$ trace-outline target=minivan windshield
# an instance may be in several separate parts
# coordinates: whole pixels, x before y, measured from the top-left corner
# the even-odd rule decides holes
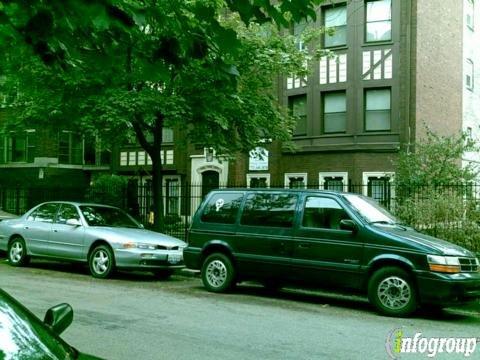
[[[390,213],[385,209],[379,205],[376,201],[370,198],[361,195],[351,194],[345,194],[344,197],[349,203],[356,211],[359,215],[369,223],[390,224],[399,224],[398,220]]]

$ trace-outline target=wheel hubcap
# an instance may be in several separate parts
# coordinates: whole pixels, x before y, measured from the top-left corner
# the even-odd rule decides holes
[[[380,301],[384,306],[390,309],[394,310],[398,310],[404,308],[409,302],[411,298],[411,290],[409,285],[404,279],[394,276],[385,279],[381,281],[378,287],[377,294]]]
[[[222,286],[225,282],[227,277],[227,269],[225,265],[222,261],[218,260],[214,260],[208,264],[206,271],[206,277],[209,284],[214,287],[218,287]]]
[[[23,245],[19,242],[14,242],[10,250],[10,260],[15,263],[19,262],[21,259],[23,255],[23,250],[24,252]]]
[[[109,266],[109,257],[107,252],[103,250],[99,250],[94,254],[93,261],[93,267],[95,272],[99,274],[102,274],[106,272]]]

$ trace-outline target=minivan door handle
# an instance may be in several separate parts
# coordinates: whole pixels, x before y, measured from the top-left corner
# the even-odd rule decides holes
[[[298,246],[299,248],[304,249],[310,248],[310,244],[306,243],[300,243]]]

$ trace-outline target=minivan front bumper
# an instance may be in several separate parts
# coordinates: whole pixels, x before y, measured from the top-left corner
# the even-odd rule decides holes
[[[417,273],[417,283],[421,302],[429,304],[437,304],[445,306],[463,303],[467,303],[480,300],[480,272],[472,273],[446,274],[425,271]]]

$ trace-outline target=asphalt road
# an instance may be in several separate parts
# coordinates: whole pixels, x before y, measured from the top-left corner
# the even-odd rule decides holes
[[[364,299],[323,293],[298,291],[288,289],[272,294],[253,284],[241,285],[234,293],[223,295],[209,293],[203,289],[200,279],[176,275],[167,281],[158,281],[147,274],[117,274],[114,279],[100,280],[92,278],[83,267],[36,260],[29,268],[12,268],[0,257],[0,286],[19,300],[41,318],[50,306],[63,302],[71,303],[75,311],[74,322],[62,337],[81,351],[109,359],[139,360],[144,359],[373,359],[388,359],[385,344],[389,331],[404,326],[404,332],[412,336],[417,332],[422,332],[422,336],[451,337],[480,337],[480,314],[460,309],[429,313],[424,311],[409,319],[394,319],[377,315]],[[418,358],[428,359],[426,355],[401,354],[401,359]],[[462,355],[457,356],[442,354],[439,359],[466,358]],[[480,358],[480,345],[470,359]]]

